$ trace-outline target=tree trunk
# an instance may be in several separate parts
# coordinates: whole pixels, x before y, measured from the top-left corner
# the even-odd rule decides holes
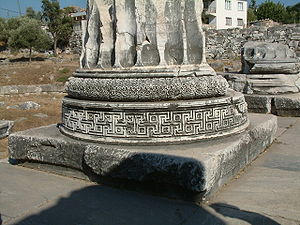
[[[29,57],[29,62],[33,61],[32,60],[32,48],[30,48]]]
[[[56,58],[57,54],[57,39],[58,38],[54,37],[54,47],[53,45],[54,51],[54,55]]]

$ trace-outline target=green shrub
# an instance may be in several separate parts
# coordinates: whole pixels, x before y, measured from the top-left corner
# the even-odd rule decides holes
[[[66,74],[70,72],[70,69],[68,68],[64,68],[58,71],[61,72],[59,73]]]
[[[62,76],[64,77],[59,77],[57,80],[57,82],[61,82],[66,83],[64,82],[68,81],[69,77],[67,76]]]

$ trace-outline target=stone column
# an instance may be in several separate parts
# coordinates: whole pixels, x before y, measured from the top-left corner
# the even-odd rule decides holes
[[[81,63],[83,68],[107,68],[114,67],[121,68],[158,66],[162,67],[176,65],[201,65],[204,74],[210,73],[213,74],[213,70],[206,64],[205,55],[205,41],[202,29],[201,15],[203,8],[202,0],[113,0],[89,0],[88,8],[89,8],[85,45],[86,58]],[[204,72],[204,66],[208,72]],[[201,70],[197,72],[201,75]]]
[[[88,7],[88,16],[83,53],[81,61],[82,68],[76,71],[65,87],[68,95],[63,102],[63,123],[61,130],[64,134],[81,139],[109,143],[138,144],[147,144],[184,142],[222,136],[238,132],[246,128],[248,124],[246,103],[243,96],[228,90],[228,84],[224,78],[217,75],[205,61],[205,39],[202,29],[201,14],[203,9],[202,0],[90,0]]]

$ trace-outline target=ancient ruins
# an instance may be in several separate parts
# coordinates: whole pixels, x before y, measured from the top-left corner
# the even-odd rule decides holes
[[[276,118],[271,115],[248,115],[246,102],[243,95],[228,88],[228,82],[206,63],[205,54],[205,40],[202,29],[201,15],[203,7],[202,0],[183,0],[179,1],[167,0],[124,0],[120,1],[104,0],[88,0],[88,19],[83,39],[83,48],[80,67],[66,85],[67,96],[62,101],[62,122],[58,127],[54,126],[43,127],[11,135],[9,142],[10,157],[21,161],[33,161],[73,168],[87,173],[87,171],[100,176],[125,179],[137,182],[151,182],[161,185],[169,185],[172,190],[178,187],[184,190],[205,196],[220,186],[252,160],[272,142],[276,129]]]
[[[291,51],[288,46],[278,43],[254,42],[250,41],[245,44],[242,51],[242,73],[238,74],[230,73],[226,73],[225,75],[231,87],[237,91],[248,94],[246,98],[249,105],[250,109],[259,112],[273,112],[279,115],[298,115],[299,101],[300,83],[300,60],[296,56],[295,52]],[[286,96],[286,94],[295,94],[293,95]],[[273,111],[271,103],[273,100]]]

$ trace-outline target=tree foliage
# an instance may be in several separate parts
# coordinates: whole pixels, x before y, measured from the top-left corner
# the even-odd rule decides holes
[[[273,3],[275,2],[269,0],[259,5],[256,12],[257,19],[261,20],[262,19],[271,19],[277,22],[280,22],[285,23],[288,16],[287,10],[286,9],[282,3],[278,2],[279,3]]]
[[[250,0],[249,8],[253,9],[253,10],[257,8],[256,1],[257,0]]]
[[[4,48],[6,47],[9,35],[7,25],[6,20],[2,18],[0,18],[0,48]]]
[[[287,7],[287,11],[289,15],[289,17],[288,17],[286,22],[289,23],[300,23],[300,3],[298,3],[293,6],[289,6]]]
[[[21,18],[11,18],[7,20],[3,18],[0,18],[0,47],[5,48],[6,48],[8,43],[8,39],[9,39],[11,31],[15,30],[16,29],[20,26],[21,22]]]
[[[300,3],[295,4],[297,5],[292,6],[284,7],[284,5],[279,2],[277,3],[272,2],[274,1],[269,0],[259,5],[254,11],[255,14],[259,20],[264,19],[271,19],[277,22],[284,23],[300,23]]]
[[[60,9],[60,5],[58,1],[56,0],[42,0],[42,17],[48,27],[48,31],[52,34],[53,40],[54,55],[57,55],[57,47],[64,48],[68,43],[73,31],[73,19],[69,16],[69,12],[68,9]]]
[[[41,12],[40,11],[36,12],[32,7],[28,7],[26,10],[26,17],[33,19],[39,20],[39,22],[42,18]]]
[[[20,23],[19,27],[18,27],[10,32],[10,36],[8,40],[8,44],[9,48],[14,50],[25,49],[29,49],[29,59],[31,62],[32,54],[32,50],[38,50],[36,51],[49,49],[51,42],[50,38],[44,30],[42,30],[40,22],[34,19],[31,19],[27,17],[22,17],[24,18],[20,18],[18,22]]]
[[[252,8],[248,8],[247,13],[247,21],[248,23],[253,22],[257,20],[257,15],[256,17],[255,10]]]

